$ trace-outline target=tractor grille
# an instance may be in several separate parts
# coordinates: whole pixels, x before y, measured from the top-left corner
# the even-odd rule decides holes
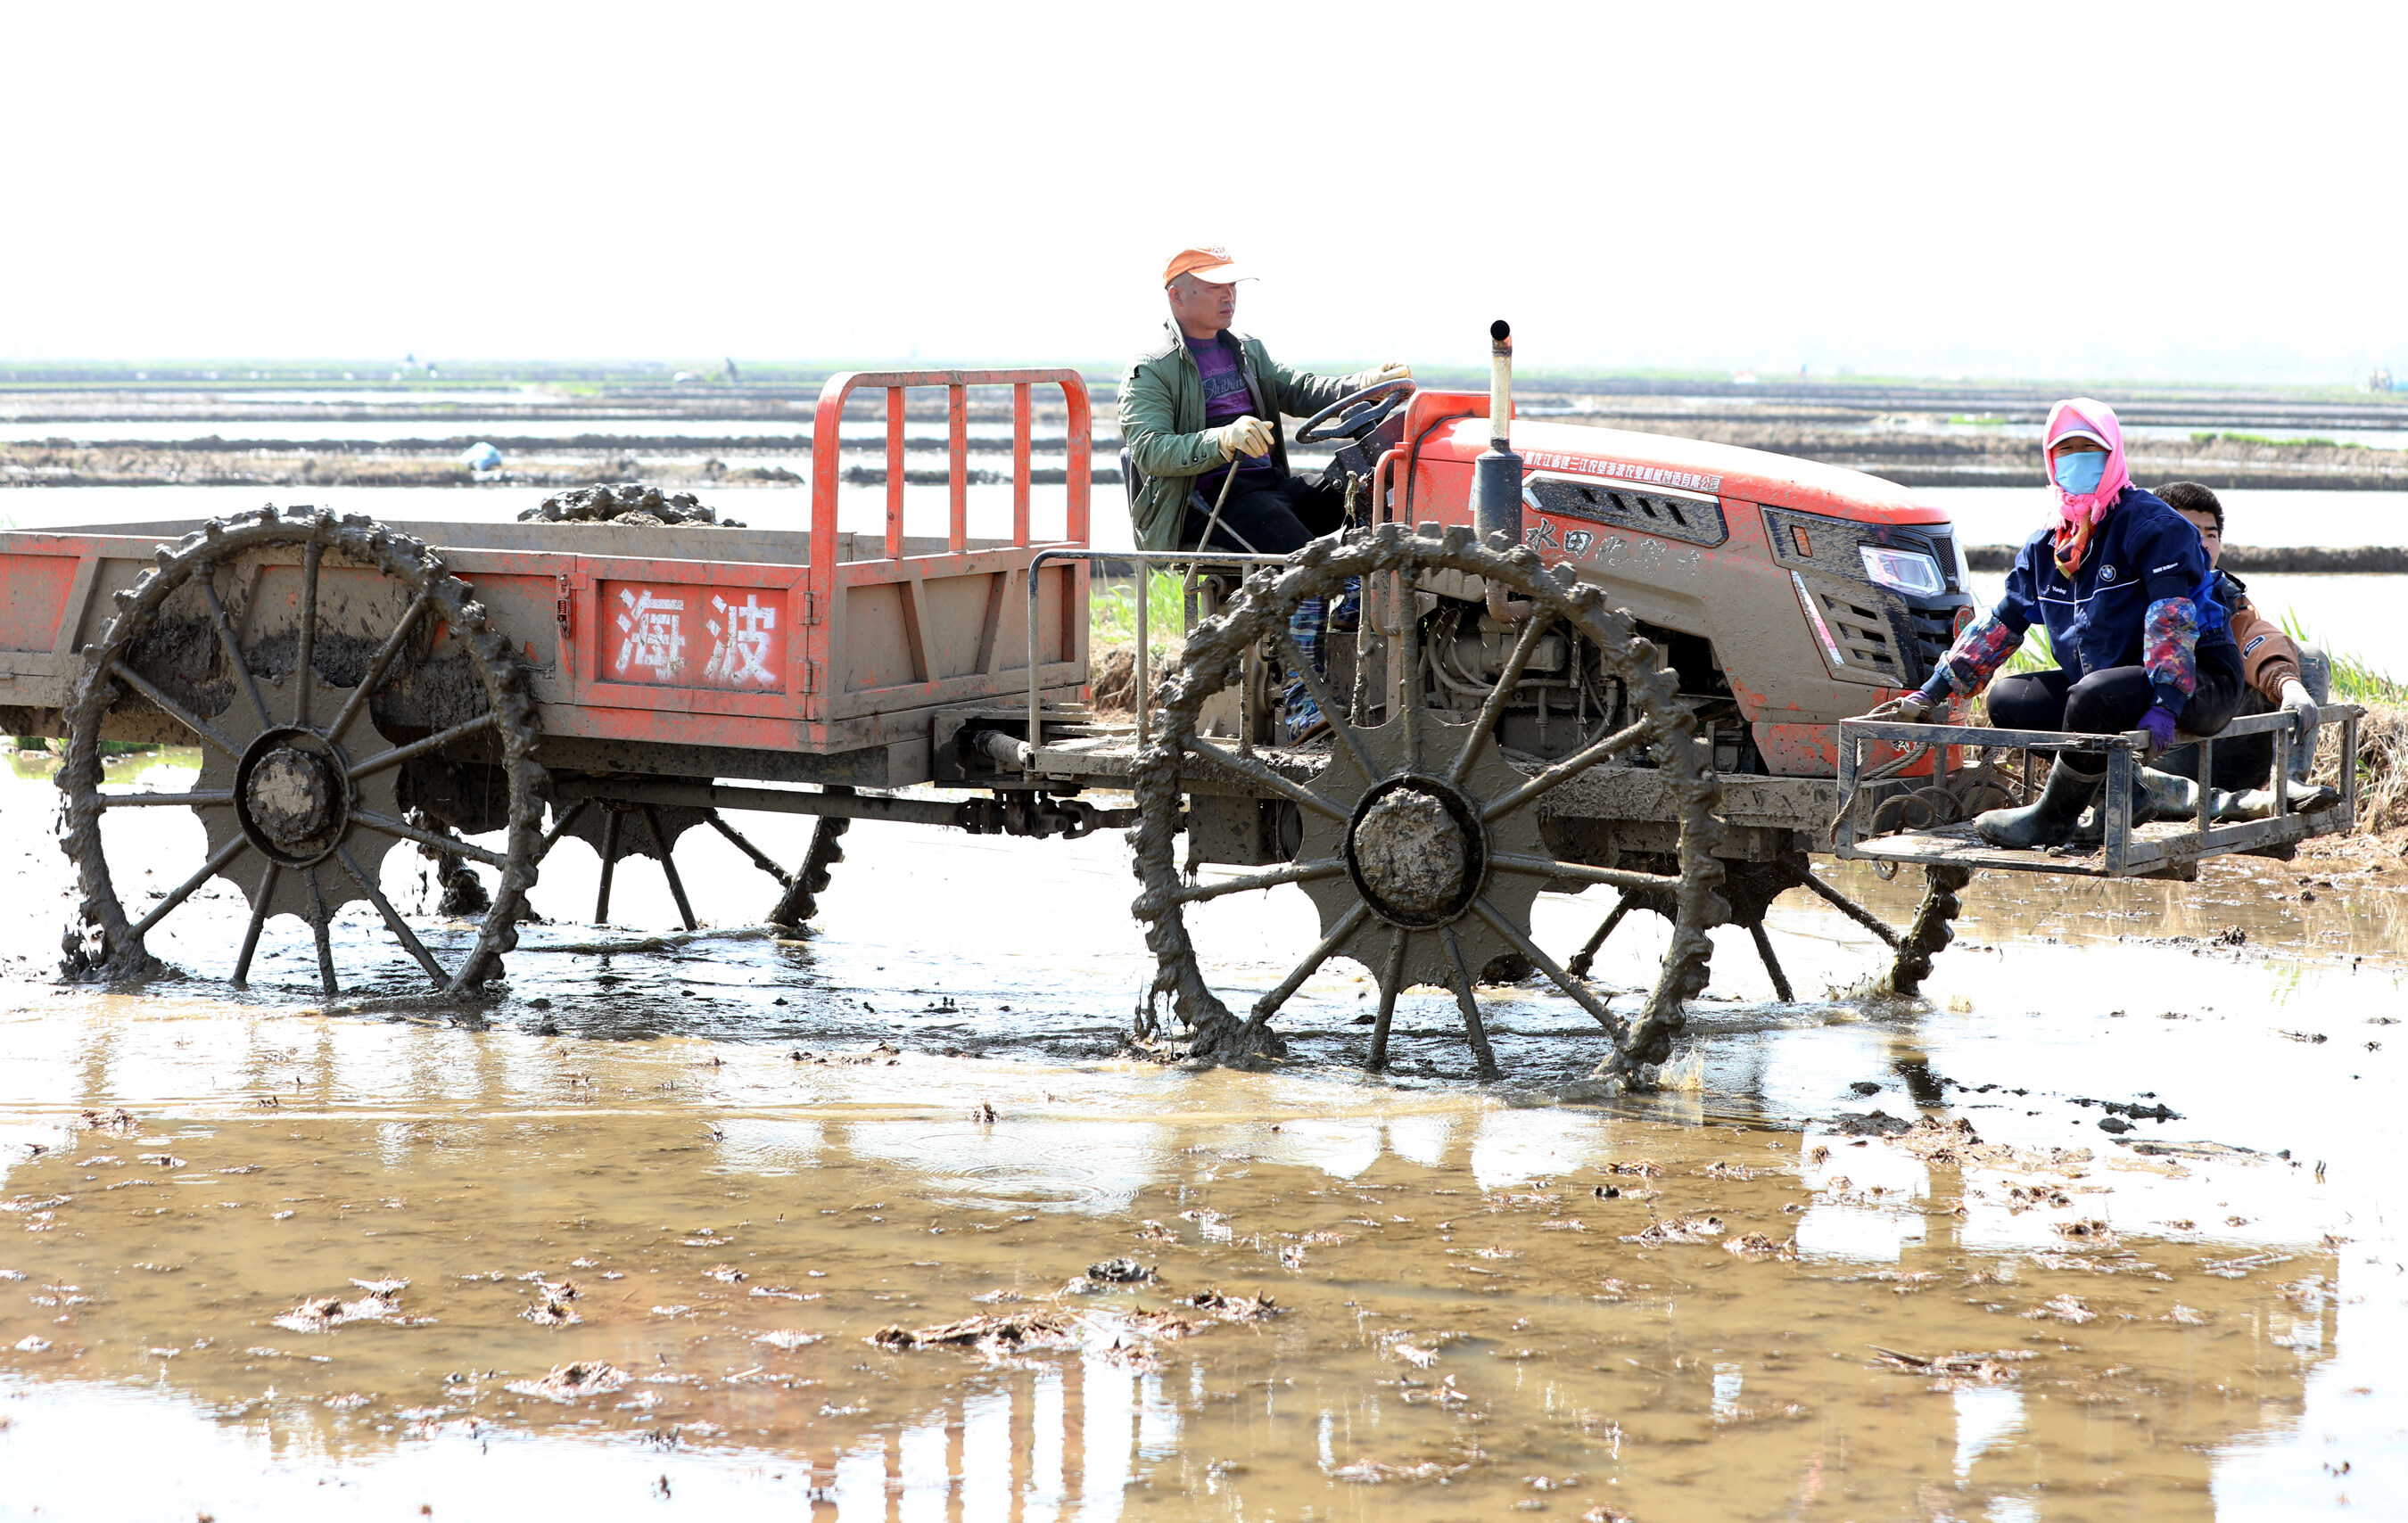
[[[1904,677],[1908,682],[1919,684],[1939,663],[1954,643],[1956,613],[1953,610],[1922,610],[1907,608],[1899,621],[1904,626],[1905,645],[1909,660]]]
[[[1655,535],[1704,546],[1719,546],[1729,537],[1720,504],[1627,488],[1599,481],[1538,475],[1528,479],[1525,494],[1539,511],[1614,525]]]
[[[1916,686],[1933,671],[1953,643],[1956,619],[1971,600],[1959,582],[1953,534],[1945,527],[1918,525],[1881,527],[1770,506],[1762,508],[1774,563],[1797,573],[1820,609],[1844,665],[1865,678],[1899,686]],[[1857,546],[1877,543],[1930,555],[1941,569],[1949,591],[1936,597],[1909,597],[1874,584],[1862,574]]]
[[[1827,584],[1812,586],[1832,635],[1839,644],[1843,660],[1853,665],[1880,672],[1886,676],[1900,677],[1902,674],[1889,619],[1878,596],[1853,591],[1836,592]]]

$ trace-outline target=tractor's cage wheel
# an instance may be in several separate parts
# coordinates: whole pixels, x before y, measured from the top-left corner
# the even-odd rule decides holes
[[[518,657],[463,584],[423,542],[356,515],[269,507],[214,521],[155,552],[155,565],[114,597],[117,611],[94,646],[65,719],[66,745],[57,781],[64,795],[63,848],[79,871],[80,921],[67,930],[64,973],[72,979],[140,980],[161,971],[144,945],[147,933],[216,875],[232,881],[251,905],[233,979],[246,985],[264,925],[276,913],[296,913],[312,928],[322,992],[340,992],[327,926],[335,907],[365,898],[442,996],[460,997],[499,973],[501,955],[516,947],[519,915],[537,871],[544,772],[533,759],[538,724]],[[405,840],[495,869],[499,880],[474,942],[447,971],[400,916],[376,882],[384,851]],[[507,849],[496,853],[410,820],[393,794],[401,765],[478,737],[490,739],[507,784]],[[112,808],[188,804],[209,830],[208,860],[137,919],[129,918],[113,879],[100,821]],[[371,719],[370,703],[403,656],[438,625],[446,627],[473,671],[483,711],[401,746],[385,742]],[[144,704],[190,734],[203,750],[203,788],[182,794],[103,792],[102,730],[111,710]],[[320,584],[330,557],[394,582],[408,604],[348,689],[326,678]],[[220,569],[280,549],[297,550],[301,565],[290,653],[254,639],[247,649],[216,583]],[[186,591],[175,617],[208,627],[232,703],[211,716],[179,699],[141,669],[161,666],[153,635],[169,626],[168,604]]]
[[[1471,986],[1491,953],[1514,953],[1545,974],[1608,1031],[1615,1050],[1598,1072],[1635,1083],[1641,1066],[1663,1062],[1684,1021],[1684,1002],[1703,989],[1711,949],[1707,930],[1723,919],[1717,783],[1694,718],[1632,620],[1567,565],[1549,570],[1529,548],[1485,549],[1462,527],[1427,538],[1393,524],[1306,546],[1284,566],[1258,569],[1221,614],[1196,628],[1161,694],[1160,729],[1136,766],[1135,872],[1144,888],[1135,905],[1158,967],[1137,1017],[1140,1039],[1158,1037],[1161,1003],[1187,1028],[1186,1054],[1218,1061],[1284,1050],[1268,1019],[1326,960],[1343,953],[1371,970],[1381,986],[1370,1065],[1383,1066],[1396,998],[1403,987],[1435,984],[1454,989],[1483,1078],[1498,1073]],[[1345,712],[1290,635],[1289,619],[1305,598],[1337,599],[1348,579],[1362,577],[1368,608],[1374,577],[1395,577],[1387,607],[1415,609],[1414,579],[1440,570],[1469,574],[1530,605],[1514,651],[1473,725],[1443,724],[1414,697],[1373,729]],[[1675,908],[1673,935],[1656,982],[1637,1018],[1627,1021],[1538,947],[1527,932],[1528,907],[1544,883],[1565,879],[1667,895]],[[1646,750],[1681,816],[1677,876],[1555,861],[1537,825],[1544,795],[1599,764]],[[1626,684],[1634,721],[1530,776],[1503,758],[1495,727],[1545,626],[1566,623],[1598,650],[1604,668]],[[1185,904],[1283,883],[1300,884],[1321,909],[1321,943],[1240,1022],[1204,981],[1182,913]],[[1202,705],[1240,678],[1246,653],[1267,643],[1310,691],[1333,728],[1329,762],[1318,776],[1299,783],[1240,745],[1233,750],[1197,734]],[[1297,806],[1305,824],[1294,861],[1225,881],[1184,884],[1175,861],[1184,773],[1203,772]],[[1384,633],[1387,672],[1418,672],[1419,619],[1408,612]]]

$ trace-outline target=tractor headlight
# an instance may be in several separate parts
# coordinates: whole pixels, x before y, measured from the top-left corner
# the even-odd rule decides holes
[[[1937,562],[1928,554],[1860,544],[1859,552],[1867,576],[1876,584],[1914,595],[1937,596],[1945,591],[1945,582]]]

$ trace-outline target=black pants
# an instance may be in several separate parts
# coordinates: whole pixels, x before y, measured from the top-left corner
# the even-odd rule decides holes
[[[1199,505],[1192,494],[1187,505],[1180,543],[1182,548],[1205,548],[1284,555],[1342,526],[1344,506],[1343,491],[1315,477],[1297,476],[1266,488],[1250,488],[1242,479],[1231,489],[1208,548],[1200,543],[1212,510],[1209,502]]]
[[[2156,701],[2146,668],[2137,665],[2098,670],[2074,682],[2061,667],[2003,676],[1990,686],[1987,705],[1992,723],[2000,728],[2103,734],[2131,730]],[[2212,734],[2223,729],[2236,714],[2243,686],[2239,672],[2215,662],[2201,662],[2197,688],[2176,716],[2178,724],[2191,733]],[[2058,758],[2072,771],[2095,776],[2105,768],[2103,758],[2066,753]]]

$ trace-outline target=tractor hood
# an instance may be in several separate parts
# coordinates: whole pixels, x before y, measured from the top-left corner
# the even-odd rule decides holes
[[[1859,471],[1756,449],[1656,434],[1517,419],[1510,423],[1510,442],[1530,474],[1557,473],[1643,486],[1665,487],[1875,524],[1945,523],[1947,510],[1917,500],[1909,490]],[[1421,436],[1418,464],[1471,461],[1488,447],[1487,399],[1484,394],[1423,391],[1414,396],[1404,432],[1407,440]]]

